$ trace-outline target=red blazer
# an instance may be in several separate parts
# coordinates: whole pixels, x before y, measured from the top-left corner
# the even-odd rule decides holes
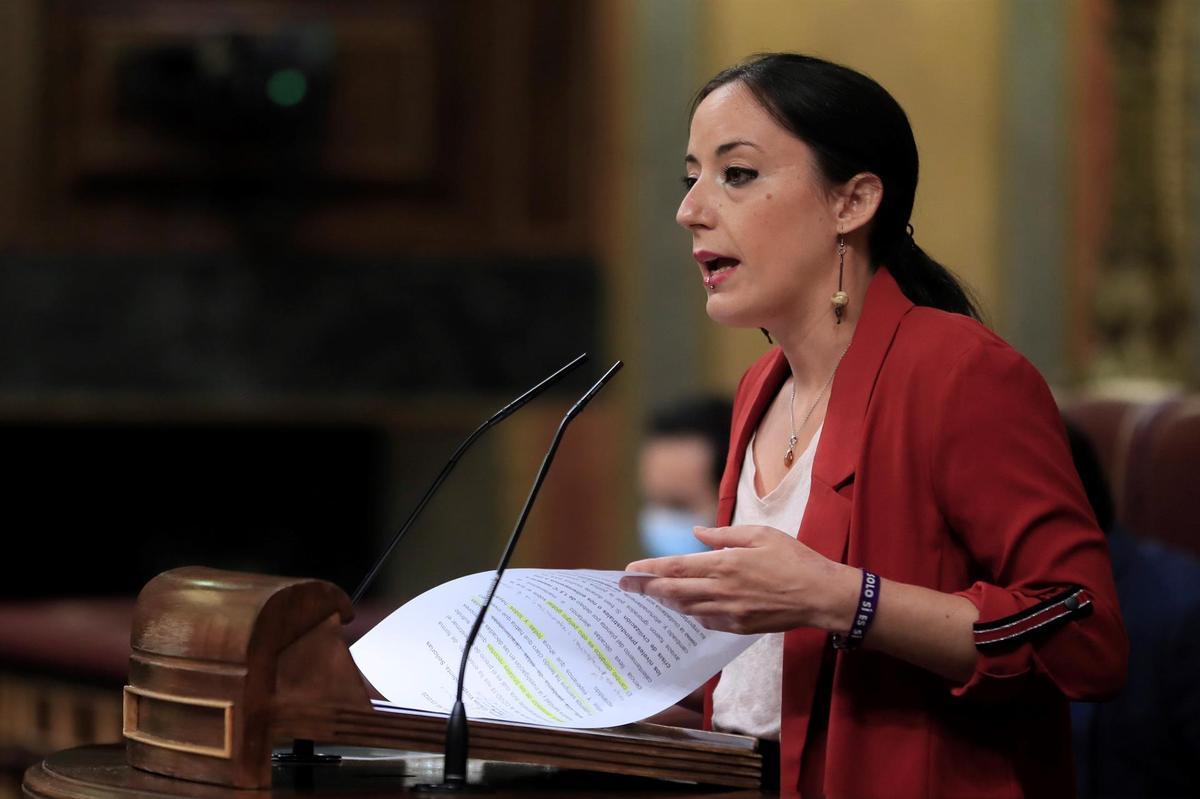
[[[1079,585],[1092,600],[1090,616],[1069,615],[978,657],[973,677],[961,686],[876,651],[831,652],[825,631],[802,627],[785,634],[781,719],[781,793],[798,794],[812,708],[826,721],[825,761],[804,763],[805,785],[816,771],[829,797],[1064,797],[1074,795],[1067,699],[1098,699],[1117,691],[1124,679],[1128,647],[1116,600],[1107,548],[1076,475],[1056,404],[1037,370],[1003,341],[970,318],[912,305],[885,268],[873,277],[853,340],[836,374],[814,463],[811,492],[797,538],[830,559],[867,568],[884,578],[962,594],[980,608],[977,641],[990,634],[979,627],[1002,618],[1018,631],[1047,618],[1043,600]],[[749,368],[736,393],[729,456],[720,488],[719,526],[732,521],[741,464],[751,435],[788,374],[788,364],[777,347]],[[711,696],[719,675],[708,685],[705,721],[711,725]],[[814,704],[818,683],[826,688]]]

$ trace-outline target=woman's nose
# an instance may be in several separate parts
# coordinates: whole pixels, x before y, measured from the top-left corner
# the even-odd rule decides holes
[[[684,228],[690,230],[697,227],[711,227],[711,211],[709,205],[705,200],[702,184],[698,183],[690,188],[684,197],[677,211],[676,218],[677,223]]]

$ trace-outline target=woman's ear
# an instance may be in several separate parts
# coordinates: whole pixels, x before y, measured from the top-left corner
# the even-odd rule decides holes
[[[883,188],[881,180],[874,173],[864,172],[856,175],[839,187],[836,193],[837,199],[835,208],[836,218],[840,229],[845,233],[849,233],[866,225],[872,220],[882,200]]]

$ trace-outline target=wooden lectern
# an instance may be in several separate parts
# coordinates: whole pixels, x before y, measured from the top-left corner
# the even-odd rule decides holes
[[[341,627],[354,613],[345,592],[325,581],[264,576],[190,567],[165,572],[148,583],[139,596],[131,633],[130,679],[124,695],[124,732],[128,765],[141,772],[238,789],[268,789],[272,783],[271,747],[303,740],[336,746],[360,746],[435,753],[443,751],[445,717],[375,705],[341,635]],[[607,730],[566,730],[483,721],[470,722],[472,758],[687,781],[711,785],[758,788],[761,776],[761,757],[752,738],[642,724]]]

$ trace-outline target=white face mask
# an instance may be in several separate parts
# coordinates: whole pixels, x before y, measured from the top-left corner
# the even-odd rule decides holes
[[[708,547],[693,536],[693,527],[710,527],[713,521],[700,514],[653,505],[646,505],[639,514],[639,533],[642,546],[648,556],[657,557],[707,551]]]

